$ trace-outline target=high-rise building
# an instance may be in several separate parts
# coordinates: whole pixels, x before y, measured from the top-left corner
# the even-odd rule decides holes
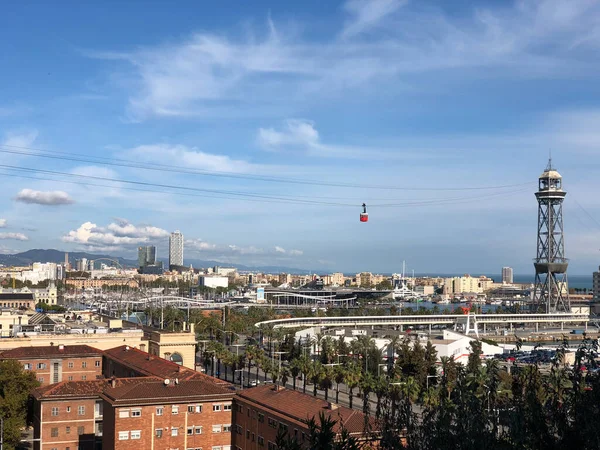
[[[174,231],[176,232],[171,233],[169,241],[169,268],[177,266],[183,266],[183,248],[184,244],[183,239],[184,239],[182,233],[178,230]]]
[[[505,284],[512,284],[513,282],[513,269],[510,267],[503,267],[502,270],[502,283]]]
[[[600,266],[598,272],[593,272],[593,300],[599,302],[600,302]]]
[[[537,253],[534,261],[535,273],[535,285],[534,289],[532,311],[549,313],[562,312],[570,312],[570,303],[568,293],[567,275],[568,261],[565,256],[563,219],[562,206],[566,193],[562,188],[562,176],[552,167],[552,162],[550,159],[544,172],[539,177],[539,189],[535,194],[538,202]]]
[[[156,264],[156,246],[142,246],[138,248],[138,267],[142,268],[148,266]]]

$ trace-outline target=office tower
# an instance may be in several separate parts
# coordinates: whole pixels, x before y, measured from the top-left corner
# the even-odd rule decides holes
[[[534,261],[535,273],[535,285],[534,289],[532,311],[549,313],[560,312],[570,312],[570,304],[568,292],[567,275],[568,261],[565,257],[564,242],[564,232],[562,206],[566,193],[562,188],[562,176],[553,168],[551,158],[545,170],[539,178],[539,190],[535,193],[538,203],[537,254]]]
[[[512,284],[513,282],[513,269],[510,267],[503,267],[502,270],[502,283],[505,284]]]
[[[178,230],[170,234],[169,245],[169,268],[177,266],[183,266],[183,234]]]
[[[142,246],[138,248],[138,267],[142,268],[147,266],[156,265],[156,246]]]

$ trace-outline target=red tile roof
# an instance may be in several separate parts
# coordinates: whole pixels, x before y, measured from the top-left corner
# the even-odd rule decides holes
[[[351,433],[364,433],[365,415],[360,411],[337,405],[332,409],[329,402],[301,392],[267,384],[238,392],[238,397],[255,403],[267,409],[297,421],[305,423],[314,417],[317,422],[321,412],[337,422],[335,430],[340,433],[340,423]],[[368,422],[373,430],[375,426],[375,421],[371,417]]]
[[[52,346],[24,347],[20,347],[4,351],[0,353],[0,359],[29,359],[52,358],[97,357],[103,354],[101,350],[85,345],[50,345]]]
[[[209,380],[215,384],[230,385],[227,382],[217,379],[180,365],[176,363],[148,353],[135,348],[124,345],[104,351],[106,357],[144,376],[154,376],[163,379],[195,380]]]
[[[206,379],[182,381],[170,380],[167,385],[162,379],[157,381],[154,379],[147,382],[128,385],[121,385],[114,388],[108,387],[104,390],[103,397],[112,404],[152,404],[168,402],[171,403],[184,403],[202,401],[232,399],[235,393],[235,388],[230,385],[226,385],[218,384]]]
[[[122,378],[118,379],[106,379],[83,381],[69,381],[61,382],[37,388],[32,391],[32,395],[39,400],[55,400],[69,398],[74,398],[79,399],[99,397],[103,390],[110,386],[114,383],[116,387],[125,386],[148,381],[156,381],[156,378]]]

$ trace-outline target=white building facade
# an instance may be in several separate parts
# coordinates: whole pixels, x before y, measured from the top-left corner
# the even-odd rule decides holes
[[[178,230],[170,234],[169,245],[169,266],[183,266],[183,262],[184,238],[182,233]]]

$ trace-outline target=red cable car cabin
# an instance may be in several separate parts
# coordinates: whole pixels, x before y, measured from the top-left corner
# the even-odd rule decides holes
[[[366,205],[364,202],[362,205],[363,209],[363,211],[360,215],[360,222],[368,222],[368,214],[366,210]]]

